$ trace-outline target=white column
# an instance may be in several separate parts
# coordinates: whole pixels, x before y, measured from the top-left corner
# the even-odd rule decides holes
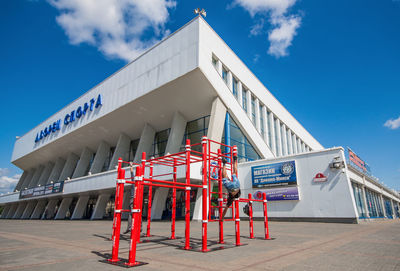
[[[277,148],[277,157],[282,156],[282,145],[281,132],[281,128],[280,121],[277,117],[276,119],[276,128],[275,126],[276,132]]]
[[[260,116],[260,109],[259,111],[260,105],[259,101],[256,97],[255,102],[255,113],[256,123],[255,123],[257,131],[261,134]],[[262,135],[262,136],[264,140],[264,135]]]
[[[33,212],[31,216],[31,219],[37,219],[41,218],[42,215],[45,209],[46,205],[46,200],[39,200],[35,207]]]
[[[25,180],[28,175],[28,171],[26,169],[21,176],[14,190],[14,192],[19,191],[21,190],[21,186],[22,186]]]
[[[28,186],[32,179],[35,173],[36,169],[34,168],[33,168],[28,171],[28,174],[23,183],[21,186],[21,190],[26,189],[24,188],[28,188]]]
[[[1,215],[1,218],[5,219],[7,217],[8,213],[10,210],[12,205],[10,204],[6,205],[5,204],[3,211]]]
[[[251,97],[251,91],[249,90],[248,89],[246,93],[247,97],[247,114],[250,119],[251,120],[252,120],[251,111],[252,113]]]
[[[11,218],[16,219],[22,218],[21,217],[27,205],[27,202],[25,201],[19,203],[17,208],[15,212],[13,217]]]
[[[13,218],[18,207],[18,203],[14,204],[12,204],[6,218],[9,219]]]
[[[36,199],[28,202],[24,211],[21,217],[21,219],[28,219],[30,218],[33,211],[37,203]]]
[[[65,219],[67,213],[72,202],[73,198],[71,197],[67,198],[63,198],[58,209],[57,213],[55,217],[55,219]]]
[[[172,122],[170,127],[171,127],[165,151],[165,153],[169,153],[171,154],[179,152],[185,132],[187,122],[183,115],[176,111],[174,114]]]
[[[290,129],[288,129],[287,132],[288,149],[288,154],[293,154],[293,148],[292,133]]]
[[[76,167],[72,176],[72,179],[84,176],[88,167],[90,163],[90,161],[93,155],[93,150],[92,152],[89,148],[85,147],[82,151],[78,162]]]
[[[55,165],[52,170],[50,175],[47,181],[47,185],[48,184],[52,182],[57,182],[63,169],[65,164],[65,160],[62,158],[58,158],[56,161]]]
[[[207,138],[219,142],[222,140],[223,130],[224,125],[226,117],[227,110],[225,106],[219,98],[216,98],[213,102],[211,111],[210,118],[207,135]],[[202,188],[198,188],[197,191],[196,200],[193,212],[193,218],[191,219],[198,221],[202,219]],[[212,152],[217,152],[217,148],[216,144],[212,144],[211,149]],[[212,187],[208,188],[212,190]]]
[[[152,153],[152,146],[154,141],[155,133],[156,133],[154,129],[151,125],[146,123],[142,131],[142,132],[138,145],[134,160],[135,163],[140,163],[142,156],[142,152],[146,152],[147,156]]]
[[[281,135],[283,139],[283,146],[282,151],[283,149],[283,154],[284,156],[288,155],[288,150],[287,135],[287,131],[286,126],[283,122],[282,125],[282,135]]]
[[[393,201],[394,200],[390,199],[392,214],[392,215],[393,220],[396,216],[394,206]]]
[[[243,92],[242,85],[241,81],[238,81],[238,86],[237,84],[238,90],[238,101],[241,107],[243,107]]]
[[[365,214],[367,218],[371,218],[370,217],[368,209],[367,201],[366,196],[365,186],[363,184],[362,187],[363,201],[364,205],[363,206]],[[364,184],[365,182],[365,178],[363,178],[364,180]]]
[[[42,218],[43,219],[53,219],[55,214],[55,209],[57,205],[59,200],[57,199],[51,199],[47,204],[47,205],[43,213]]]
[[[263,136],[264,140],[268,146],[269,147],[270,147],[269,140],[269,132],[268,121],[267,117],[268,117],[267,113],[267,109],[265,105],[263,106],[262,107],[262,111],[260,113],[262,114],[264,121],[264,134]]]
[[[158,187],[159,188],[155,189],[154,196],[152,204],[151,217],[152,220],[157,220],[161,219],[162,215],[165,205],[168,194],[169,189],[168,188],[164,188]]]
[[[129,151],[131,139],[125,134],[123,133],[121,133],[118,140],[113,156],[110,162],[110,164],[108,170],[112,170],[115,169],[118,163],[119,156],[120,157],[126,161],[127,159],[128,158],[124,157]]]
[[[272,151],[275,156],[278,156],[276,152],[276,147],[275,130],[275,124],[274,117],[272,112],[270,112],[269,116],[269,120],[271,132],[271,145]]]
[[[89,171],[90,172],[93,174],[95,174],[101,172],[106,159],[109,153],[110,149],[110,145],[104,141],[102,141],[98,147],[93,162]]]
[[[301,147],[301,139],[299,138],[297,138],[297,143],[298,153],[301,153],[302,152]]]
[[[232,75],[231,71],[228,71],[227,76],[227,83],[228,87],[231,91],[232,92],[233,92],[232,83]]]
[[[292,138],[293,148],[293,154],[297,154],[298,152],[297,145],[297,141],[296,136],[293,132]]]
[[[302,152],[306,152],[305,145],[305,144],[303,141],[301,145]]]
[[[179,112],[175,112],[173,120],[171,126],[171,131],[168,140],[165,153],[174,153],[179,152],[186,126],[186,120]],[[169,188],[163,188],[159,187],[155,191],[152,210],[151,219],[161,219],[162,214],[168,194]],[[211,123],[211,118],[210,121]]]
[[[76,166],[77,162],[79,158],[76,154],[72,153],[70,153],[65,164],[63,169],[58,180],[59,182],[62,181],[66,180],[66,179],[71,177],[74,170]]]
[[[44,166],[42,165],[40,165],[36,170],[34,175],[33,175],[32,179],[29,184],[28,187],[28,188],[32,188],[37,186],[37,184],[39,181],[39,179],[44,169]]]
[[[110,194],[102,194],[98,196],[95,207],[93,211],[93,213],[90,220],[103,219],[104,214],[105,212],[105,208],[110,198]]]
[[[222,62],[219,60],[217,60],[217,64],[216,67],[217,71],[221,77],[222,75]]]
[[[87,204],[89,200],[89,196],[87,195],[82,195],[84,196],[80,196],[78,200],[72,215],[71,218],[73,220],[78,219],[82,219],[84,213],[87,206]]]
[[[38,185],[42,185],[40,186],[46,185],[46,184],[49,179],[51,173],[55,163],[49,162],[45,167],[39,179]]]

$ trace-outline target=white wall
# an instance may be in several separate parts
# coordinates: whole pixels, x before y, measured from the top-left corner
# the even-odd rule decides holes
[[[345,170],[331,170],[328,165],[332,162],[333,158],[338,156],[344,159],[343,148],[336,148],[322,151],[317,151],[298,155],[294,155],[271,160],[261,160],[254,162],[240,163],[238,169],[242,188],[242,197],[248,198],[246,194],[264,190],[259,188],[253,189],[252,186],[251,167],[267,164],[271,164],[286,161],[295,161],[296,167],[298,187],[300,196],[300,200],[296,201],[268,201],[268,216],[273,217],[296,218],[357,218],[353,195],[349,179]],[[317,173],[322,173],[328,177],[328,181],[323,183],[315,183],[313,179]],[[262,206],[259,204],[254,204],[254,208],[255,216],[262,216]]]
[[[198,66],[197,56],[198,52],[198,25],[197,20],[193,20],[185,26],[115,73],[71,103],[27,133],[16,141],[11,161],[14,161],[52,142],[61,137],[65,136],[71,132],[106,115],[127,103],[134,100],[163,85],[181,76],[194,69]],[[100,93],[103,97],[103,104],[100,108],[96,109],[66,126],[63,123],[65,115],[83,105],[91,99],[96,98]],[[38,132],[61,118],[61,130],[51,134],[35,144],[35,139]]]

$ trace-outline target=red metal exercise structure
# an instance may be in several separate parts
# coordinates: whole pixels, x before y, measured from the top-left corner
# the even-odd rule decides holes
[[[150,237],[151,212],[152,198],[152,187],[159,187],[172,188],[172,203],[171,234],[170,239],[175,239],[176,201],[176,189],[184,190],[185,194],[185,243],[183,249],[187,250],[191,249],[190,244],[190,192],[192,188],[202,188],[202,244],[201,251],[204,252],[210,251],[207,247],[207,225],[209,221],[219,221],[219,243],[224,243],[223,236],[223,220],[221,217],[224,202],[222,190],[222,174],[221,158],[224,157],[228,160],[227,169],[232,172],[233,166],[233,156],[238,154],[236,146],[231,147],[208,139],[203,137],[201,143],[190,145],[190,140],[186,140],[185,151],[170,155],[150,159],[146,161],[146,153],[142,153],[142,160],[141,164],[135,164],[136,168],[134,180],[131,178],[125,178],[125,170],[122,166],[124,163],[132,165],[133,163],[124,161],[120,158],[118,162],[117,178],[112,238],[113,242],[112,254],[108,262],[116,264],[123,264],[130,267],[145,264],[141,262],[136,261],[136,247],[140,240],[140,231],[143,207],[143,198],[144,186],[149,186],[147,230],[144,237]],[[121,224],[121,212],[132,212],[132,226],[130,238],[129,255],[128,261],[124,262],[118,258]],[[224,219],[235,221],[236,241],[236,245],[240,246],[240,233],[239,202],[248,202],[250,203],[259,201],[264,203],[264,211],[265,239],[269,239],[268,225],[265,193],[263,200],[253,200],[249,194],[249,199],[236,199],[234,207],[232,205],[232,219]],[[127,183],[135,186],[135,192],[132,210],[122,210],[124,186]],[[190,180],[190,168],[193,163],[202,163],[202,184],[192,184]],[[218,194],[218,204],[219,216],[218,220],[212,219],[208,211],[208,205],[211,211],[211,198],[212,194]],[[172,167],[172,173],[154,175],[154,165],[158,165],[161,167]],[[177,177],[177,168],[181,166],[185,166],[185,182],[178,182]],[[254,238],[253,229],[252,207],[250,207],[250,238]],[[218,182],[218,192],[211,192],[211,181]],[[211,162],[213,162],[218,172],[218,176],[211,176]],[[172,181],[159,179],[172,174]],[[229,153],[222,153],[220,149],[222,147],[229,149]],[[212,144],[217,144],[217,152],[212,152]],[[191,149],[196,146],[201,146],[201,152]],[[147,166],[149,170],[148,178],[145,177]]]

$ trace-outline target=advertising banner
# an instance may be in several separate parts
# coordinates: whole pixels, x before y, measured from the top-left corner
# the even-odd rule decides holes
[[[357,155],[349,148],[348,149],[349,159],[351,163],[355,164],[355,165],[363,171],[369,171],[368,165]]]
[[[20,199],[27,198],[37,197],[39,196],[53,194],[63,192],[63,189],[64,181],[56,183],[29,189],[27,189],[20,191],[20,195],[19,197]]]
[[[288,161],[286,162],[276,163],[267,165],[255,166],[251,168],[252,174],[252,188],[258,188],[276,186],[293,185],[297,184],[297,178],[296,174],[295,161]]]
[[[262,194],[266,192],[266,197],[268,201],[273,201],[294,200],[299,200],[299,196],[298,187],[294,186],[293,187],[275,188],[267,189],[263,190],[259,190],[254,193],[253,196],[256,199],[262,199]]]

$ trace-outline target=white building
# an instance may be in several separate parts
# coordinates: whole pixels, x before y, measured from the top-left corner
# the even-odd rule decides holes
[[[385,187],[368,175],[348,164],[342,148],[325,149],[277,100],[201,17],[197,17],[183,27],[24,135],[16,141],[11,162],[24,171],[13,193],[0,196],[0,205],[4,207],[1,217],[19,219],[80,219],[84,218],[101,219],[112,216],[111,212],[115,190],[116,167],[118,156],[128,161],[139,161],[141,153],[145,151],[149,157],[178,152],[183,146],[184,139],[189,138],[194,143],[200,142],[201,136],[238,146],[240,162],[239,175],[242,185],[242,195],[259,191],[276,191],[268,183],[255,187],[251,173],[252,167],[276,164],[276,168],[290,161],[295,168],[295,182],[289,182],[278,189],[293,189],[297,191],[292,199],[269,200],[269,213],[271,217],[285,219],[301,219],[354,222],[362,218],[387,217],[399,217],[399,194]],[[169,190],[158,188],[154,192],[152,219],[161,219],[169,214],[164,210]],[[196,204],[201,193],[197,193],[197,199],[193,203],[193,218],[198,219],[200,204]],[[192,180],[200,179],[199,171],[192,170]],[[336,161],[339,168],[330,168]],[[314,178],[317,173],[321,173],[320,178]]]

